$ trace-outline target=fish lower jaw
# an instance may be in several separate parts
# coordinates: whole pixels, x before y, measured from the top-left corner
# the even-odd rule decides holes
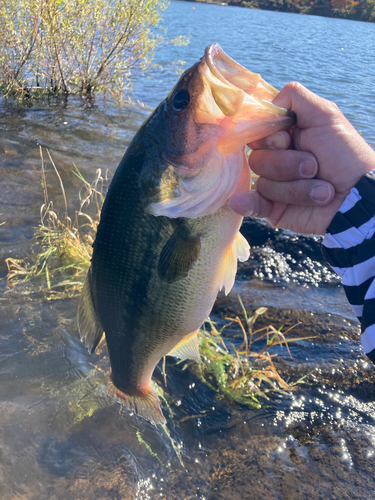
[[[111,380],[109,380],[107,386],[107,390],[110,397],[131,411],[149,421],[154,425],[162,424],[166,424],[166,421],[161,409],[158,397],[155,391],[150,387],[148,391],[135,395],[129,395],[117,388]]]

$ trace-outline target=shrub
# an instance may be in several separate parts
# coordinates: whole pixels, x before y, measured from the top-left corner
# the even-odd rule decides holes
[[[22,94],[47,90],[54,93],[77,93],[88,94],[105,89],[113,89],[122,90],[129,85],[131,71],[136,66],[145,67],[151,59],[158,40],[151,30],[160,22],[162,12],[168,7],[165,0],[0,0],[0,14],[2,21],[0,28],[0,84],[5,94]]]

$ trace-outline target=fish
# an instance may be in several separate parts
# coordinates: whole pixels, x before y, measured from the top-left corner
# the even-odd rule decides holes
[[[198,331],[210,313],[219,291],[223,289],[227,295],[233,286],[237,269],[237,260],[246,261],[250,254],[249,242],[239,233],[243,218],[230,208],[229,200],[233,194],[250,190],[251,177],[244,146],[281,130],[286,130],[295,124],[295,115],[291,111],[275,106],[272,102],[278,91],[255,73],[250,72],[228,56],[217,43],[206,47],[204,56],[181,76],[173,89],[142,125],[128,147],[114,175],[104,202],[93,248],[92,260],[81,294],[78,311],[78,325],[81,338],[90,353],[94,352],[104,333],[111,366],[107,388],[110,395],[130,410],[156,425],[166,423],[157,394],[150,383],[157,363],[166,355],[184,359],[199,360]]]

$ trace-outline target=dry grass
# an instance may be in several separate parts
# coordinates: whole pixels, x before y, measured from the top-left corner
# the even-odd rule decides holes
[[[100,218],[100,213],[104,198],[104,191],[107,180],[107,174],[103,177],[100,168],[96,172],[96,177],[92,183],[87,182],[75,166],[75,173],[83,183],[79,195],[80,205],[73,220],[69,215],[68,206],[63,183],[57,168],[48,150],[46,152],[59,181],[64,202],[64,216],[60,218],[59,214],[55,211],[53,201],[49,199],[43,151],[40,147],[42,184],[44,200],[40,210],[41,220],[35,234],[36,241],[41,247],[32,261],[10,258],[6,259],[8,270],[8,283],[12,285],[20,282],[24,282],[36,277],[44,277],[47,289],[65,286],[82,286],[90,262],[92,251],[92,245]],[[95,204],[95,216],[91,217],[87,212],[87,206]]]
[[[258,309],[250,316],[246,310],[240,296],[238,296],[242,310],[243,317],[225,318],[229,322],[219,330],[209,317],[200,332],[200,343],[201,359],[199,373],[200,378],[214,390],[225,395],[239,403],[254,407],[260,407],[259,397],[268,399],[268,394],[273,392],[284,393],[290,393],[303,379],[290,383],[283,379],[278,372],[273,360],[278,354],[270,352],[276,346],[284,346],[291,357],[288,343],[312,338],[308,337],[289,338],[290,332],[297,324],[283,332],[281,327],[277,330],[272,324],[259,329],[253,329],[257,318],[268,310],[263,307]],[[223,332],[229,325],[237,324],[243,335],[243,342],[238,348],[223,338]],[[254,350],[252,346],[256,343],[261,346]]]

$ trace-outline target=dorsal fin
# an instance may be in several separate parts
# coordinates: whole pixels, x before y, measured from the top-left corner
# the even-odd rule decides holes
[[[92,279],[91,274],[91,268],[90,266],[82,291],[78,311],[78,327],[82,341],[88,349],[91,354],[94,352],[103,335],[103,328],[94,306],[92,298],[91,287],[91,283]]]
[[[200,235],[191,231],[186,221],[182,221],[178,226],[165,245],[160,255],[158,267],[158,271],[160,279],[169,283],[179,280],[186,277],[190,269],[198,257],[201,245],[200,240]]]
[[[197,330],[186,337],[175,346],[168,354],[168,356],[173,356],[182,359],[190,359],[199,361],[200,357],[199,348],[198,335],[198,330]]]

